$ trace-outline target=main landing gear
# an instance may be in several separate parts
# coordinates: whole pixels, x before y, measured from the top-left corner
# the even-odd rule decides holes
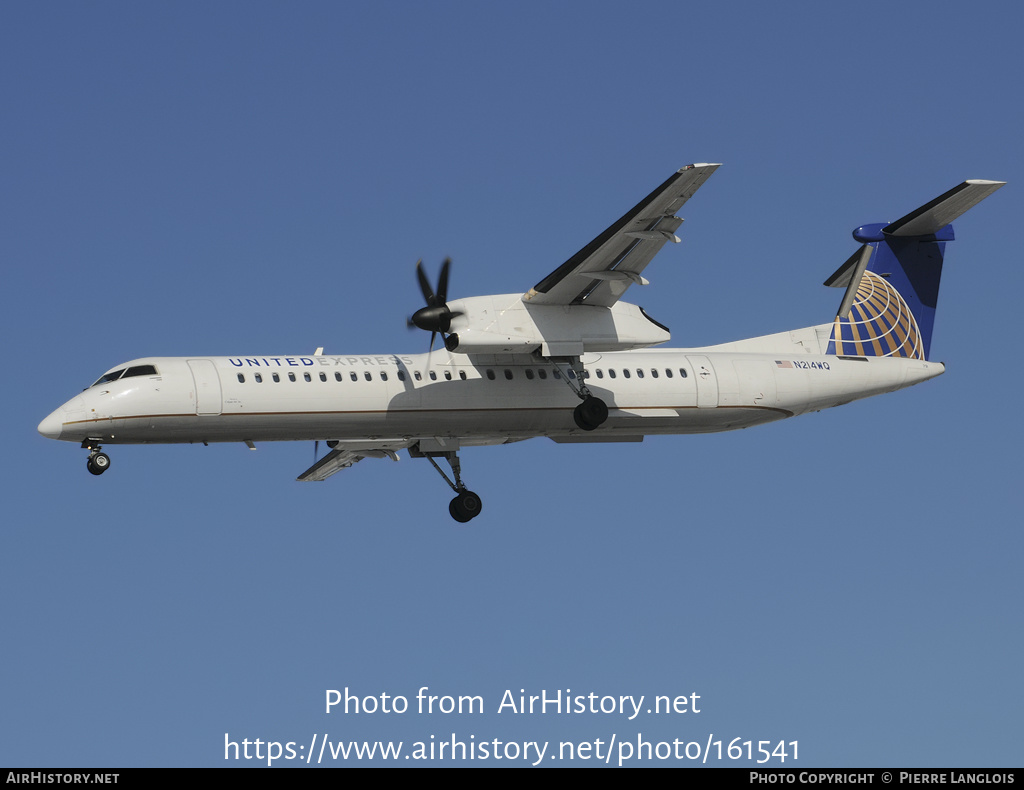
[[[449,505],[449,512],[453,519],[461,523],[467,523],[478,515],[482,508],[482,500],[477,494],[469,490],[461,479],[461,465],[457,452],[452,450],[440,451],[424,451],[417,445],[409,448],[410,456],[415,457],[426,457],[435,469],[455,492],[456,496],[452,499]],[[447,460],[452,470],[454,481],[450,479],[435,461],[435,457],[442,457]]]
[[[601,426],[608,419],[609,411],[605,402],[592,394],[585,382],[587,375],[580,357],[570,357],[568,362],[573,375],[563,377],[565,381],[582,401],[575,408],[573,414],[574,421],[581,430],[592,431]],[[555,359],[550,359],[553,364],[558,367]]]
[[[87,468],[90,473],[97,476],[102,474],[110,467],[110,460],[109,456],[101,451],[101,447],[97,440],[88,440],[82,442],[82,449],[90,449],[90,454],[87,460]]]

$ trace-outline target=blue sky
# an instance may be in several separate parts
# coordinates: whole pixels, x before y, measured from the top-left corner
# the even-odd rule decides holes
[[[314,733],[336,740],[574,740],[799,741],[799,766],[1020,766],[1021,628],[1018,365],[1007,351],[1022,285],[1016,238],[1022,179],[1019,8],[1009,3],[712,4],[518,3],[6,3],[0,11],[0,60],[5,368],[2,542],[0,764],[42,766],[225,766],[224,738],[309,743]],[[452,297],[529,289],[680,166],[696,160],[724,164],[684,210],[683,243],[665,250],[645,273],[653,284],[631,297],[674,332],[672,345],[699,346],[831,320],[842,293],[820,285],[853,251],[852,228],[898,217],[967,178],[1005,179],[1009,185],[959,220],[949,249],[931,353],[948,373],[920,387],[791,421],[720,436],[652,438],[641,445],[577,447],[538,441],[462,453],[465,478],[484,499],[484,514],[466,528],[448,518],[449,490],[423,461],[364,462],[318,486],[293,482],[314,456],[307,444],[111,448],[112,471],[94,479],[79,448],[41,438],[37,422],[112,365],[138,356],[420,352],[427,339],[404,324],[420,301],[413,265],[453,257]],[[498,714],[503,692],[701,696],[700,714]],[[477,715],[324,713],[326,689],[409,697],[426,685],[436,695],[480,695],[487,708]]]

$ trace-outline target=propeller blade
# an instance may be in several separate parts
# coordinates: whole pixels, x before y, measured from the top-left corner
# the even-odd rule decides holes
[[[450,258],[446,258],[442,265],[438,283],[437,295],[438,303],[443,305],[446,304],[448,282],[449,276],[449,271],[451,262]]]
[[[430,347],[431,351],[438,332],[447,343],[446,335],[450,331],[452,318],[463,314],[450,310],[446,302],[450,272],[451,258],[446,258],[443,262],[439,276],[437,292],[432,289],[429,279],[424,270],[421,259],[417,262],[416,269],[417,280],[421,291],[427,304],[407,319],[407,326],[416,327],[432,333]]]
[[[428,306],[435,307],[435,295],[432,289],[429,281],[422,267],[422,260],[417,262],[417,276],[421,291]]]

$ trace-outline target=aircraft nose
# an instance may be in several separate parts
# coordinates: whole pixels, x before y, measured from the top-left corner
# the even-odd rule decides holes
[[[38,426],[38,432],[46,438],[59,439],[63,428],[63,413],[60,408],[46,417]]]

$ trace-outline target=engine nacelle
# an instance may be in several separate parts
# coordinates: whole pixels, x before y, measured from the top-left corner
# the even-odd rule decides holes
[[[649,317],[638,306],[619,301],[611,307],[582,305],[533,305],[523,302],[521,293],[465,298],[448,303],[455,316],[452,320],[448,346],[450,351],[469,354],[486,353],[530,353],[539,349],[544,356],[577,356],[585,352],[606,352],[636,349],[664,343],[671,338],[669,330]]]

